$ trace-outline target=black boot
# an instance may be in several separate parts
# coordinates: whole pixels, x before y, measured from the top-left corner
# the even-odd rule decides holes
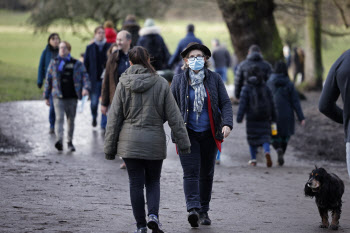
[[[73,142],[68,142],[68,150],[72,152],[76,151],[75,150],[75,148],[74,145],[71,143]]]
[[[57,141],[55,145],[55,147],[58,151],[62,151],[63,149],[63,145],[61,141]]]
[[[209,217],[207,212],[204,212],[199,214],[200,224],[203,225],[211,225],[211,221]]]
[[[283,166],[284,162],[284,157],[283,159],[284,154],[283,149],[279,148],[278,150],[277,148],[278,162],[279,166]]]
[[[196,209],[192,209],[189,211],[188,218],[188,222],[190,223],[191,227],[199,227],[198,220],[199,222],[199,215]]]

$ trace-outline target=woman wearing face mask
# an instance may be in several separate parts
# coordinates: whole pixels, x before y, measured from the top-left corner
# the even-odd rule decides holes
[[[191,144],[191,155],[179,153],[180,159],[184,174],[184,190],[188,214],[188,221],[192,227],[198,227],[199,223],[203,225],[210,225],[211,221],[208,214],[211,196],[216,155],[218,150],[221,150],[221,143],[229,134],[232,128],[233,122],[233,116],[231,103],[220,75],[207,69],[208,65],[208,59],[211,55],[210,51],[206,46],[196,43],[189,43],[181,54],[184,60],[183,73],[174,76],[171,86],[172,92],[179,107],[187,129]],[[173,142],[180,144],[173,137]]]
[[[40,90],[42,88],[43,82],[45,78],[50,61],[58,56],[58,47],[60,42],[60,38],[58,34],[56,33],[51,33],[48,39],[48,43],[46,47],[42,53],[39,64],[38,72],[37,85]],[[50,129],[49,133],[54,135],[55,118],[55,114],[52,97],[50,96],[49,100],[50,100],[49,121],[50,125]]]

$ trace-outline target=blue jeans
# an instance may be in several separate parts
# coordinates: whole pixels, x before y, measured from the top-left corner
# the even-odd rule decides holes
[[[94,120],[96,120],[98,115],[97,111],[98,111],[99,98],[101,95],[102,82],[100,81],[96,81],[94,86],[93,87],[91,91],[90,97],[91,101],[91,111],[93,119]]]
[[[107,121],[107,115],[103,114],[101,114],[101,127],[102,129],[106,129]]]
[[[134,216],[137,223],[137,228],[146,227],[145,199],[144,198],[144,187],[146,187],[146,195],[148,211],[148,215],[153,214],[159,217],[160,190],[160,182],[161,172],[163,160],[150,160],[138,159],[124,158],[129,177],[130,193],[131,202]]]
[[[199,212],[205,212],[209,211],[209,205],[211,198],[215,164],[216,155],[218,150],[211,131],[197,132],[187,129],[191,145],[191,154],[180,154],[180,159],[183,170],[183,183],[185,196],[186,200],[187,210],[188,211],[194,208],[199,210]]]
[[[55,128],[55,119],[56,119],[55,115],[55,111],[53,102],[53,98],[51,94],[50,93],[49,101],[50,105],[49,112],[49,118],[50,128],[53,129]]]
[[[215,68],[215,72],[220,74],[221,77],[224,83],[228,82],[227,81],[227,69],[226,67],[223,67],[219,68]]]
[[[252,161],[253,159],[256,160],[257,148],[259,147],[255,146],[249,145],[251,156]],[[261,146],[263,146],[264,152],[265,153],[270,153],[270,145],[269,143],[265,143]]]

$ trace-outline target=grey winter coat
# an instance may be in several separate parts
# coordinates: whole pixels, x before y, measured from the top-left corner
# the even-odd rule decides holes
[[[104,146],[104,151],[106,155],[106,159],[114,159],[116,155],[123,158],[130,158],[152,160],[161,160],[166,158],[167,149],[166,146],[166,137],[163,126],[164,122],[167,121],[177,140],[177,147],[184,153],[190,153],[190,143],[183,119],[172,94],[167,81],[158,75],[151,74],[147,69],[140,65],[133,65],[125,71],[120,78],[108,115]]]

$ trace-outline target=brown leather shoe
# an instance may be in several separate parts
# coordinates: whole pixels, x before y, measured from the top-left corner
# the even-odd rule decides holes
[[[266,154],[265,152],[266,162],[267,167],[271,167],[272,166],[272,162],[271,158],[270,153],[267,152]]]

